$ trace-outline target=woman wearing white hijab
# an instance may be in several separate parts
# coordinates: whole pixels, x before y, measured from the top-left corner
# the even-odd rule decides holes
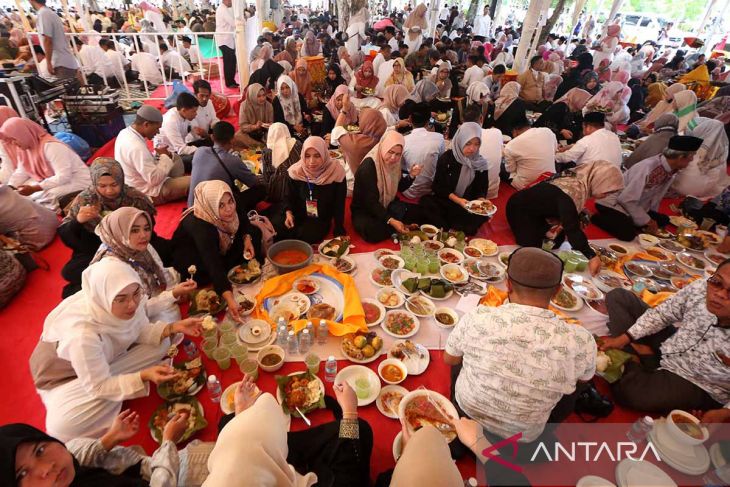
[[[273,123],[268,131],[266,145],[262,154],[262,171],[265,183],[268,187],[267,192],[267,201],[274,203],[281,201],[284,197],[285,185],[287,174],[286,172],[290,166],[299,160],[302,148],[302,143],[291,136],[287,126],[281,123]]]
[[[138,273],[127,264],[115,259],[104,259],[86,268],[82,276],[82,290],[60,303],[46,318],[40,341],[30,358],[30,366],[36,387],[46,408],[46,432],[63,441],[81,437],[99,438],[109,428],[121,409],[123,401],[149,395],[149,381],[158,384],[174,378],[176,374],[167,366],[159,365],[170,344],[168,337],[178,332],[194,336],[199,335],[201,318],[190,318],[173,323],[151,323],[146,313],[147,296],[142,290],[142,283]]]
[[[730,183],[730,179],[727,175],[726,171],[728,156],[728,137],[725,131],[724,125],[721,121],[704,117],[698,117],[693,120],[697,123],[695,128],[686,132],[685,134],[703,139],[702,145],[688,166],[677,174],[671,187],[680,194],[694,197],[702,200],[713,198],[722,192]]]
[[[308,134],[308,127],[311,121],[311,115],[307,107],[306,99],[298,91],[296,83],[287,75],[281,75],[278,79],[276,84],[277,88],[277,95],[272,102],[274,113],[274,121],[285,124],[293,136],[300,140],[304,140]]]
[[[235,391],[235,414],[222,419],[224,424],[208,460],[209,475],[203,487],[308,487],[314,485],[365,487],[369,484],[369,464],[373,441],[372,431],[367,422],[357,417],[357,398],[353,390],[347,383],[334,385],[333,389],[342,410],[342,419],[302,431],[287,433],[288,422],[275,398],[269,393],[261,393],[250,378],[245,377]]]

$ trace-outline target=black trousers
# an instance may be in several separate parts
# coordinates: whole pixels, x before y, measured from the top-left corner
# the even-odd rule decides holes
[[[306,218],[300,219],[295,216],[295,226],[290,229],[286,228],[285,223],[286,214],[283,203],[277,203],[268,208],[263,213],[269,218],[277,233],[276,240],[295,239],[304,241],[313,244],[321,242],[328,234],[332,226],[332,220],[327,221],[319,218]]]
[[[597,211],[591,218],[591,222],[600,228],[622,241],[632,241],[642,231],[640,227],[636,227],[631,217],[622,212],[606,206],[597,203],[595,206]],[[652,211],[648,211],[649,216],[656,221],[659,227],[666,226],[669,222],[669,217],[660,213]]]
[[[661,358],[660,345],[676,332],[676,328],[670,326],[653,335],[637,340],[637,343],[649,346],[656,355],[640,357],[642,363],[626,362],[625,371],[621,379],[612,385],[613,396],[619,404],[638,410],[655,413],[666,413],[674,409],[681,409],[686,411],[715,409],[723,407],[705,391],[691,382],[667,370],[658,370]],[[606,300],[609,316],[608,328],[612,336],[617,336],[626,332],[649,307],[644,302],[631,292],[621,289],[616,289],[607,294]],[[626,350],[635,354],[634,349]]]
[[[420,203],[423,213],[428,215],[429,222],[438,227],[447,228],[463,231],[467,235],[474,235],[479,229],[481,225],[489,220],[488,217],[477,215],[470,213],[464,208],[450,200],[432,195],[422,197]]]
[[[372,243],[380,242],[389,239],[395,232],[393,227],[384,222],[372,217],[367,214],[356,213],[352,215],[352,224],[356,232],[366,241]],[[407,224],[421,222],[422,211],[421,205],[413,205],[396,199],[388,206],[388,215]]]
[[[236,56],[235,49],[225,46],[220,46],[222,57],[224,73],[225,84],[229,87],[236,84],[235,77],[237,69],[236,68]]]

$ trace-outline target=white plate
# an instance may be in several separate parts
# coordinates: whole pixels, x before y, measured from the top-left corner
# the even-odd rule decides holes
[[[401,284],[406,280],[410,278],[419,278],[422,276],[420,274],[403,269],[398,269],[392,272],[391,279],[393,285],[396,289],[400,291],[404,294],[410,296],[416,294],[418,294],[418,290],[412,293],[408,292],[408,290]]]
[[[271,297],[266,300],[271,309],[271,314],[273,314],[275,309],[280,306],[292,306],[299,310],[299,316],[303,315],[308,311],[312,304],[308,296],[300,292],[292,290],[278,297]],[[276,322],[278,320],[271,317]],[[312,295],[317,292],[309,294]]]
[[[277,337],[277,332],[272,331],[269,339],[264,342],[252,345],[246,344],[249,352],[257,352],[264,348],[264,347],[268,346],[272,344],[276,341]]]
[[[418,318],[412,313],[406,310],[392,310],[387,312],[385,318],[381,324],[381,328],[389,335],[395,338],[407,338],[412,336],[416,334],[420,327],[420,322]],[[408,316],[414,320],[415,326],[408,334],[400,335],[390,331],[387,327],[386,324],[388,317],[397,314],[404,314]]]
[[[328,259],[332,259],[330,260],[337,258],[337,257],[331,257],[326,255],[322,253],[322,249],[334,239],[329,239],[331,240],[326,240],[321,243],[318,247],[318,252],[322,257]],[[350,242],[350,243],[343,253],[341,255],[337,256],[340,257],[348,255],[350,250],[352,246],[352,242]]]
[[[419,356],[405,357],[401,359],[394,356],[392,352],[396,345],[406,342],[404,340],[396,340],[393,344],[386,357],[401,360],[406,365],[409,375],[420,375],[426,370],[430,363],[430,354],[426,347],[418,343],[413,342],[417,349],[421,352]]]
[[[511,255],[513,253],[508,251],[506,252],[500,252],[498,255],[498,264],[499,264],[506,269],[507,267],[507,263],[502,262],[502,259],[503,255],[508,262]]]
[[[720,253],[714,250],[707,250],[704,255],[706,260],[716,267],[719,266],[722,261],[718,262],[715,262],[709,257],[714,256],[719,257],[723,259],[723,261],[729,258],[730,258],[729,256]]]
[[[671,467],[681,472],[691,475],[703,475],[710,467],[710,456],[706,447],[702,445],[693,445],[680,444],[668,433],[666,420],[655,421],[655,425],[650,434],[653,443],[657,450],[662,461]]]
[[[588,277],[585,277],[579,274],[571,273],[563,275],[563,284],[583,299],[592,300],[600,300],[604,298],[604,293],[596,287]],[[569,282],[572,285],[568,285]]]
[[[351,257],[347,256],[340,257],[340,261],[341,260],[348,263],[351,267],[349,271],[339,271],[338,269],[338,272],[343,272],[352,275],[354,275],[357,269],[357,265],[356,263]],[[335,266],[335,260],[334,260],[330,262],[333,267]]]
[[[435,324],[441,328],[450,330],[455,328],[456,324],[458,323],[460,318],[458,313],[455,310],[445,306],[441,306],[436,309],[434,313],[433,320]],[[442,323],[436,319],[436,315],[439,314],[439,309],[442,312],[447,313],[454,318],[454,325],[446,325]]]
[[[240,341],[249,346],[253,345],[254,346],[267,342],[271,337],[272,333],[271,325],[266,321],[257,319],[253,319],[245,323],[238,329],[237,334]],[[257,326],[260,328],[261,332],[258,336],[254,336],[250,329]]]
[[[396,255],[384,255],[378,259],[378,263],[379,262],[381,267],[388,269],[388,267],[384,266],[383,263],[384,260],[389,259],[395,260],[397,262],[397,266],[393,269],[389,269],[392,271],[398,269],[403,268],[405,264],[402,258]]]
[[[482,257],[483,257],[482,251],[477,248],[470,245],[468,245],[463,249],[462,253],[465,257],[465,259],[478,259]],[[476,255],[470,255],[470,253],[474,254]]]
[[[340,370],[335,379],[335,384],[340,384],[347,382],[356,391],[355,380],[361,377],[365,377],[369,380],[370,386],[370,394],[364,398],[358,398],[358,407],[369,405],[376,400],[380,393],[381,387],[381,383],[379,378],[375,372],[365,366],[359,365],[351,365]]]
[[[233,394],[236,387],[242,382],[239,381],[232,384],[225,389],[222,394],[220,400],[220,408],[224,414],[232,414],[234,411],[234,409],[228,407],[228,400],[229,396]]]
[[[395,412],[386,412],[382,402],[383,395],[389,392],[400,392],[403,396],[407,395],[409,391],[405,387],[398,385],[387,385],[382,387],[379,395],[376,400],[376,406],[380,412],[380,413],[389,418],[394,419],[398,419],[397,409]]]
[[[438,298],[431,296],[427,293],[424,291],[420,291],[421,294],[426,297],[434,301],[444,301],[449,299],[454,294],[454,290],[452,289],[445,293],[445,294],[443,298]]]
[[[420,225],[419,229],[431,238],[433,238],[438,234],[439,230],[436,226],[428,224],[422,224],[424,225]]]
[[[616,485],[608,480],[601,477],[592,475],[582,477],[576,484],[576,487],[616,487]]]
[[[198,410],[198,414],[205,420],[205,413],[202,405],[199,400],[194,403]],[[153,429],[148,427],[150,434],[154,441],[161,443],[161,438],[157,438]],[[199,430],[192,433],[188,439],[188,440],[192,438],[197,432],[202,430]],[[182,401],[166,401],[169,403],[174,404]],[[179,440],[178,443],[181,441],[183,440]],[[155,410],[156,412],[156,407]],[[153,413],[154,415],[154,410]],[[187,433],[187,428],[186,431]]]
[[[492,203],[493,207],[487,213],[483,213],[477,212],[472,210],[472,208],[483,201],[478,200],[469,201],[465,206],[468,213],[474,214],[479,216],[490,217],[494,215],[497,211],[497,206]]]
[[[341,339],[340,344],[340,349],[344,358],[349,361],[356,364],[365,364],[373,362],[378,359],[383,351],[383,347],[376,351],[376,352],[373,356],[361,360],[357,359],[351,357],[345,353],[343,345],[343,341]]]
[[[640,486],[663,487],[677,487],[677,484],[663,471],[655,465],[646,461],[642,461],[632,460],[627,458],[620,462],[616,468],[616,479],[619,487],[636,487]]]
[[[276,382],[276,398],[280,405],[284,404],[283,403],[283,399],[281,389]],[[320,389],[321,396],[325,396],[325,388],[324,384],[320,378],[315,375],[315,377],[318,382]],[[301,374],[307,372],[305,371],[292,372],[287,376],[292,376]],[[299,413],[295,411],[290,411],[290,415],[298,418],[300,417]]]
[[[497,255],[499,252],[499,248],[496,243],[490,240],[482,238],[474,238],[469,241],[469,245],[476,247],[481,251],[485,257],[489,257]]]
[[[373,253],[374,259],[379,260],[382,256],[387,255],[397,255],[397,252],[393,250],[389,249],[378,249]]]
[[[404,305],[405,300],[405,296],[398,290],[393,287],[385,287],[380,289],[376,295],[375,299],[387,309],[395,309],[400,307]],[[398,296],[399,300],[397,305],[391,306],[384,304],[379,298],[380,295],[387,293],[394,293]]]
[[[373,268],[368,274],[369,279],[372,284],[377,287],[387,287],[388,285],[377,282],[373,277],[373,272],[377,271],[382,272],[386,272],[390,270],[383,268],[382,266],[378,266],[374,268]],[[392,282],[392,272],[394,271],[390,271],[391,273],[391,284]]]
[[[440,274],[443,279],[453,284],[458,284],[466,282],[469,280],[469,274],[464,267],[459,264],[447,264],[442,266],[440,270]],[[455,270],[458,269],[461,273],[461,279],[454,280],[450,279],[446,276],[446,272],[450,270]]]
[[[499,264],[490,261],[485,258],[470,258],[465,261],[463,265],[470,277],[479,280],[493,282],[498,282],[504,279],[506,272],[506,268]],[[483,271],[486,267],[490,272],[486,273]],[[473,271],[472,267],[476,267],[477,271]]]
[[[654,275],[652,269],[649,265],[634,261],[628,261],[622,266],[625,271],[628,278],[629,277],[633,280],[636,278],[650,278]],[[635,270],[635,272],[629,268],[630,263]],[[636,272],[640,269],[640,273]]]
[[[444,243],[441,242],[437,240],[429,240],[422,243],[425,249],[432,250],[439,252],[438,251],[444,248]]]
[[[414,432],[411,426],[405,419],[405,411],[406,407],[410,401],[417,397],[427,395],[434,401],[436,401],[444,412],[455,420],[459,418],[458,412],[452,403],[444,396],[434,391],[421,388],[410,392],[404,397],[400,404],[398,414],[399,417],[411,434]]]
[[[298,279],[293,283],[292,287],[292,291],[297,292],[304,295],[309,295],[314,294],[318,291],[320,286],[318,281],[309,278],[305,276]],[[300,282],[307,282],[311,284],[314,289],[310,292],[306,293],[301,292],[297,287]]]
[[[693,255],[687,252],[682,252],[678,254],[677,253],[676,258],[677,262],[689,269],[702,273],[704,273],[707,268],[710,267],[701,257]],[[704,267],[699,267],[691,264],[691,260],[696,259],[699,261],[705,263]]]
[[[454,249],[446,248],[438,251],[437,254],[440,261],[444,264],[461,264],[464,260],[464,255],[460,252]],[[456,262],[448,262],[442,257],[449,254],[456,258]]]
[[[399,431],[394,440],[392,447],[392,454],[395,462],[397,462],[402,454],[402,438],[403,434],[401,429],[401,431]]]
[[[332,277],[318,273],[309,274],[309,278],[317,281],[320,287],[318,292],[307,296],[312,305],[318,304],[324,302],[335,308],[336,322],[341,322],[342,320],[345,302],[344,301],[344,293],[342,284]],[[272,307],[272,303],[275,297],[265,299],[263,304],[264,308],[268,313]]]
[[[406,301],[405,308],[410,311],[415,315],[419,317],[424,317],[424,318],[432,316],[436,308],[435,304],[433,302],[430,298],[421,295],[409,297]],[[431,312],[426,314],[421,314],[417,313],[411,308],[410,303],[411,300],[415,300],[419,301],[424,305],[430,308]]]
[[[660,247],[670,252],[675,253],[681,252],[685,250],[685,247],[673,240],[661,240],[658,245]]]
[[[380,315],[379,319],[372,323],[366,323],[368,327],[374,327],[380,324],[383,320],[385,316],[386,310],[384,306],[379,302],[375,299],[371,298],[364,298],[366,299],[361,299],[361,303],[369,303],[377,306],[380,311]]]
[[[622,288],[628,290],[632,288],[631,282],[624,275],[608,270],[601,270],[598,275],[593,277],[592,279],[594,283],[599,289],[605,293],[607,293],[614,289],[620,289]],[[622,286],[614,288],[610,286],[599,278],[602,275],[614,277],[618,279],[622,282]]]
[[[568,308],[560,306],[555,303],[551,297],[550,305],[551,305],[560,310],[570,312],[574,312],[580,310],[583,306],[584,303],[581,297],[574,292],[570,289],[565,286],[562,286],[562,289],[564,289],[576,299],[576,304],[573,308]]]

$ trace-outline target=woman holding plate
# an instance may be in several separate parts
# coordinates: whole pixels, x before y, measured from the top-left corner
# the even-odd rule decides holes
[[[345,170],[339,162],[331,158],[325,140],[319,137],[309,137],[303,144],[300,160],[288,169],[286,196],[281,207],[272,215],[272,221],[277,231],[278,238],[303,240],[309,243],[321,242],[329,232],[334,220],[334,236],[341,236],[346,234],[344,227],[345,199],[347,191]]]
[[[178,227],[173,236],[173,265],[180,275],[186,275],[190,266],[195,266],[197,284],[204,286],[212,282],[214,291],[225,300],[232,316],[237,322],[241,319],[228,277],[229,270],[260,255],[261,232],[248,221],[240,222],[236,209],[236,205],[230,186],[221,180],[210,180],[199,183],[195,189],[193,206],[183,213]]]
[[[463,231],[468,235],[474,235],[482,224],[486,222],[489,217],[471,213],[466,209],[469,201],[485,199],[488,188],[488,163],[480,153],[482,130],[478,123],[466,122],[459,127],[454,137],[451,149],[444,152],[438,159],[432,186],[433,194],[421,198],[424,214],[429,216],[429,223],[444,228],[451,228]]]
[[[98,438],[111,426],[121,409],[123,401],[149,395],[149,381],[158,384],[175,378],[176,374],[168,365],[158,365],[170,346],[169,337],[178,332],[197,337],[200,333],[201,318],[190,318],[172,323],[157,322],[151,323],[146,310],[147,299],[139,274],[130,266],[116,259],[104,259],[87,268],[83,275],[81,291],[61,302],[46,318],[41,338],[30,359],[30,367],[35,385],[47,410],[46,419],[46,432],[63,441],[81,437]]]
[[[240,104],[239,119],[239,129],[234,139],[237,146],[252,147],[259,147],[265,142],[267,130],[274,121],[274,113],[272,104],[266,99],[266,92],[263,86],[257,83],[253,83],[247,87],[247,98]]]

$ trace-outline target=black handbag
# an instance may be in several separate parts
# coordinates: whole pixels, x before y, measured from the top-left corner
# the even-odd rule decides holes
[[[584,386],[583,390],[579,392],[575,405],[574,412],[585,422],[594,422],[601,418],[604,418],[610,415],[614,408],[614,405],[612,401],[598,392],[592,382]]]

